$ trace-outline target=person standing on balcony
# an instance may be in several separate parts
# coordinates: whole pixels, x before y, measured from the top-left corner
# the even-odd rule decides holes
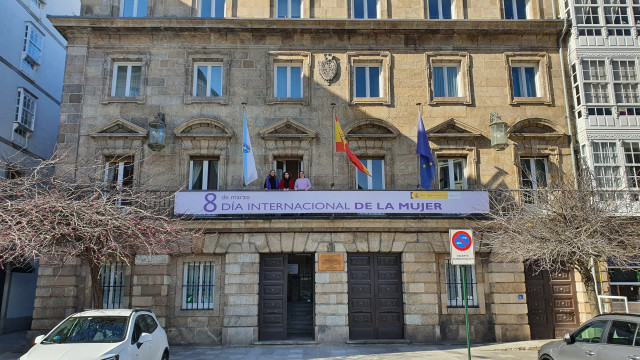
[[[296,191],[299,190],[303,190],[307,191],[311,188],[311,184],[309,180],[310,179],[305,178],[305,174],[301,170],[300,175],[300,176],[295,182],[295,183],[294,187]]]
[[[277,177],[276,176],[275,170],[271,170],[268,176],[265,181],[264,186],[265,190],[278,190],[279,181]]]
[[[280,180],[279,190],[280,189],[286,191],[291,190],[289,189],[294,189],[294,182],[292,178],[291,180],[290,173],[285,171],[283,175],[283,179]]]

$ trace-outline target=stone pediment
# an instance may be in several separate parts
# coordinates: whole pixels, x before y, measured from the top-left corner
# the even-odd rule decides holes
[[[478,129],[461,121],[452,118],[425,131],[430,139],[440,138],[447,139],[472,139],[482,137],[482,132]]]
[[[534,139],[559,139],[567,136],[558,132],[555,124],[548,120],[539,118],[530,118],[516,122],[509,130],[509,138],[513,140]]]
[[[219,120],[211,118],[198,118],[189,120],[177,127],[174,131],[175,136],[183,139],[187,138],[192,139],[226,139],[234,137],[235,135],[232,129],[225,123]]]
[[[89,131],[88,135],[92,137],[101,137],[124,138],[137,138],[146,137],[149,132],[145,129],[121,118],[117,118],[108,122]]]
[[[383,120],[371,119],[363,119],[365,120],[360,120],[346,126],[344,130],[347,139],[393,139],[397,137],[400,131],[392,125]]]
[[[259,133],[262,138],[266,140],[282,140],[286,139],[291,140],[298,140],[315,138],[317,136],[317,132],[308,127],[290,119],[285,119],[267,128],[260,131]]]

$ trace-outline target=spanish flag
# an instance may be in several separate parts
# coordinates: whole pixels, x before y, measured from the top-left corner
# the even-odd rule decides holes
[[[346,152],[349,159],[356,167],[360,171],[365,174],[371,177],[371,175],[369,172],[359,159],[350,150],[344,134],[338,121],[337,117],[334,113],[335,121],[335,130],[336,152]]]

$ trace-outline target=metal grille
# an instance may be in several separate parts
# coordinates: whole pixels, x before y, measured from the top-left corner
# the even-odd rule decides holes
[[[113,308],[123,308],[125,283],[124,284],[125,276],[125,263],[118,262],[120,263],[112,263],[103,266],[101,270],[101,279],[103,295],[103,309]]]
[[[475,267],[470,265],[451,265],[448,259],[445,264],[446,278],[447,306],[453,308],[457,308],[464,307],[464,299],[462,285],[462,266],[465,266],[466,286],[466,293],[468,301],[468,307],[478,307],[477,294],[477,288],[475,272]]]
[[[184,264],[184,275],[182,301],[182,309],[214,309],[215,270],[215,265],[211,262],[192,262]]]

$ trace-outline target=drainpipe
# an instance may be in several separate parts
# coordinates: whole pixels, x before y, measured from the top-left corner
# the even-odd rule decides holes
[[[569,27],[568,19],[565,15],[564,20],[564,26],[561,34],[558,41],[559,46],[560,64],[561,71],[562,75],[562,81],[564,98],[565,108],[565,115],[569,136],[571,156],[571,161],[573,172],[574,181],[574,185],[577,190],[578,187],[578,183],[576,171],[577,171],[575,158],[575,154],[573,134],[572,130],[571,117],[569,105],[569,100],[566,81],[565,72],[565,68],[563,58],[563,51],[564,45],[563,41]],[[555,14],[555,6],[553,6],[554,12]]]

